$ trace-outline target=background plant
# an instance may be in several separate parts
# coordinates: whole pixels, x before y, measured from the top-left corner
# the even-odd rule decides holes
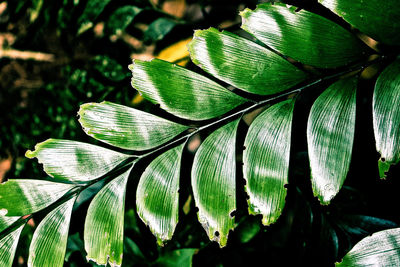
[[[144,193],[137,198],[137,205],[138,211],[143,220],[148,223],[160,242],[171,237],[172,233],[166,229],[173,229],[176,222],[172,220],[177,212],[176,197],[171,205],[173,213],[169,210],[166,222],[172,222],[169,226],[164,221],[147,219],[151,218],[152,214],[161,215],[166,210],[156,210],[160,203],[156,196],[161,196],[162,190],[150,198],[150,202],[146,203],[147,192],[152,194],[155,190],[139,190],[155,184],[148,177],[152,177],[159,172],[163,173],[163,177],[170,177],[173,183],[168,186],[174,186],[166,189],[172,197],[176,196],[178,168],[167,168],[172,165],[179,166],[181,147],[172,148],[180,141],[184,141],[198,132],[203,133],[208,131],[210,135],[203,143],[195,156],[192,174],[193,195],[199,208],[200,220],[208,231],[209,238],[219,241],[220,245],[225,245],[229,229],[234,227],[232,216],[236,216],[236,222],[245,221],[236,228],[249,228],[244,231],[245,235],[249,233],[250,239],[261,231],[258,222],[245,215],[245,208],[241,209],[241,205],[245,207],[246,203],[244,194],[239,192],[242,181],[239,174],[236,179],[231,180],[235,173],[231,171],[236,169],[236,163],[234,150],[241,152],[241,147],[234,145],[242,143],[246,132],[246,126],[242,123],[238,125],[239,120],[234,120],[242,115],[251,116],[248,112],[268,104],[278,103],[267,109],[252,123],[244,141],[246,148],[243,156],[247,193],[249,194],[250,212],[263,214],[263,223],[268,224],[275,222],[283,207],[286,191],[283,186],[288,181],[289,144],[292,143],[297,156],[301,157],[301,145],[296,149],[296,144],[304,144],[306,143],[295,139],[290,143],[291,118],[294,104],[293,95],[302,91],[296,98],[296,111],[298,106],[308,108],[312,106],[308,123],[303,121],[303,125],[307,125],[307,135],[310,154],[313,181],[314,194],[318,196],[322,203],[327,203],[336,195],[345,179],[350,160],[352,148],[352,137],[356,128],[354,127],[356,103],[355,90],[356,78],[348,78],[334,81],[353,71],[359,72],[368,66],[378,62],[382,67],[389,65],[396,55],[396,49],[383,46],[381,52],[384,56],[379,56],[375,59],[366,60],[366,56],[375,53],[366,46],[354,36],[339,26],[307,11],[302,11],[295,13],[284,7],[266,5],[253,12],[248,10],[243,13],[245,19],[243,28],[252,33],[260,40],[286,56],[289,61],[298,61],[308,64],[303,66],[296,62],[293,66],[277,55],[263,47],[261,42],[254,43],[226,32],[221,33],[212,29],[196,32],[194,41],[190,44],[191,55],[194,62],[211,74],[241,90],[235,89],[233,93],[237,93],[241,96],[233,94],[208,78],[170,65],[164,62],[155,60],[150,62],[136,61],[132,67],[133,77],[132,84],[142,93],[144,97],[159,104],[165,110],[181,118],[173,117],[158,110],[159,115],[176,122],[174,123],[142,112],[106,102],[98,104],[86,104],[81,107],[80,116],[80,121],[86,132],[94,137],[107,143],[124,149],[145,150],[160,145],[182,131],[188,128],[195,129],[177,137],[171,144],[157,149],[153,152],[138,153],[134,156],[109,151],[103,148],[77,143],[54,140],[50,140],[37,146],[36,152],[30,152],[28,156],[36,156],[44,163],[46,171],[57,179],[88,183],[69,193],[54,205],[46,209],[53,210],[44,221],[52,216],[58,218],[63,215],[67,218],[73,204],[75,194],[83,188],[92,188],[97,185],[97,191],[102,188],[92,201],[88,210],[88,214],[85,225],[100,225],[109,229],[105,231],[105,243],[101,245],[85,244],[90,258],[94,257],[98,262],[105,263],[107,255],[111,255],[110,263],[119,261],[118,254],[122,252],[114,250],[122,246],[111,244],[111,248],[107,248],[107,238],[115,241],[115,235],[107,235],[111,232],[121,233],[122,226],[116,228],[118,224],[108,224],[103,221],[98,223],[98,217],[106,220],[107,216],[99,216],[98,212],[103,212],[109,210],[110,214],[119,210],[115,207],[120,207],[124,197],[123,188],[121,194],[112,199],[116,203],[111,211],[109,205],[105,206],[100,209],[94,206],[99,203],[118,188],[126,184],[128,180],[127,172],[134,162],[134,169],[140,170],[140,164],[149,160],[150,155],[162,154],[151,162],[140,179],[138,194]],[[327,261],[333,262],[332,258],[337,260],[339,248],[338,237],[342,234],[346,237],[354,236],[355,232],[351,226],[360,222],[364,229],[356,233],[363,235],[371,229],[392,227],[396,225],[390,221],[369,217],[356,215],[344,216],[330,216],[328,211],[321,210],[318,203],[316,203],[321,235],[324,244],[331,244],[334,252]],[[230,188],[225,196],[230,196],[224,199],[227,203],[225,212],[221,214],[222,208],[214,209],[215,214],[205,213],[208,207],[213,207],[209,202],[210,198],[202,197],[210,193],[211,188],[203,187],[202,177],[217,177],[214,181],[208,181],[204,184],[218,184],[224,174],[230,182],[220,188]],[[396,115],[392,116],[396,112],[395,95],[386,99],[385,106],[394,107],[382,113],[395,123],[389,123],[387,128],[375,126],[376,136],[379,141],[379,131],[388,129],[389,138],[394,138],[393,146],[391,151],[394,156],[384,156],[386,161],[380,165],[381,175],[387,170],[387,162],[398,162],[396,144],[397,140]],[[266,167],[273,171],[279,170],[280,185],[271,190],[271,185],[268,193],[274,193],[272,198],[264,192],[260,193],[260,181],[257,181],[263,174],[257,173],[257,169],[264,168],[266,162],[273,164]],[[395,80],[388,86],[394,91],[396,87],[396,63],[392,63],[381,75],[377,83],[377,89],[387,86],[384,81],[391,79]],[[33,207],[27,210],[22,207],[14,211],[16,215],[28,214],[39,210],[48,205],[48,201],[41,203],[40,199],[48,200],[49,196],[45,194],[36,199]],[[303,180],[288,183],[294,187],[292,197],[303,199],[307,197],[307,186]],[[338,132],[334,137],[327,135],[321,135],[321,129],[329,129],[331,120],[345,123],[336,128]],[[330,17],[343,26],[344,23],[320,6],[310,5],[308,9]],[[377,38],[387,44],[395,44],[397,27],[394,23],[393,28],[394,34]],[[305,224],[313,224],[315,213],[314,205],[303,200],[307,211],[299,216],[304,217],[304,214],[313,214],[310,221]],[[284,160],[273,160],[277,157],[268,157],[269,153],[260,153],[260,157],[254,154],[262,149],[269,149],[278,153]],[[276,31],[276,24],[270,24],[258,25],[272,16],[279,26],[280,32]],[[85,227],[85,242],[91,239],[90,232],[96,231],[96,227]],[[261,209],[266,205],[256,205],[258,201],[271,203],[271,199],[275,204],[270,205],[274,211]],[[299,125],[301,121],[308,118],[308,111],[293,113],[298,116]],[[333,145],[325,146],[323,141],[321,147],[317,141],[309,141],[316,137],[318,141],[321,137],[328,142],[333,141]],[[73,164],[66,166],[53,159],[60,158],[60,154]],[[329,147],[331,153],[341,156],[337,157],[327,157],[324,153],[324,147]],[[294,31],[287,21],[297,21],[300,30]],[[316,90],[322,90],[334,82],[325,92],[314,101],[317,95]],[[262,128],[277,129],[274,134],[263,133]],[[136,138],[131,138],[128,133],[132,130],[133,125],[137,131]],[[59,193],[59,197],[67,190],[71,189],[72,185],[65,185]],[[325,179],[329,179],[330,172],[335,172],[335,179],[327,184]],[[221,155],[228,155],[222,158],[216,152],[215,147],[227,152]],[[221,57],[221,51],[229,51],[233,57]],[[300,38],[307,30],[311,32],[310,39]],[[277,136],[281,140],[286,140],[284,148],[280,142],[273,142]],[[290,185],[286,208],[290,212]],[[6,183],[7,187],[18,186],[22,182],[16,181],[16,185],[10,182]],[[325,116],[327,124],[314,123]],[[302,167],[298,176],[308,176],[303,173],[307,171]],[[175,100],[183,95],[186,102],[178,102]],[[219,116],[216,120],[200,122],[195,121],[214,118]],[[221,171],[218,175],[206,172],[211,170]],[[31,181],[32,184],[37,183],[38,188],[43,188],[41,182]],[[113,249],[117,256],[108,251],[101,251],[101,249]],[[172,91],[165,86],[175,85],[176,90]],[[240,55],[239,51],[247,51],[246,58]],[[191,88],[195,93],[189,95],[186,88]],[[118,167],[108,175],[101,176],[115,167]],[[157,129],[152,128],[150,122],[157,123]],[[272,79],[267,71],[271,71],[276,79]],[[256,140],[256,136],[263,136],[265,140]],[[231,186],[234,182],[238,184],[238,190]],[[121,220],[121,212],[113,214]],[[374,113],[376,116],[379,105],[375,105]],[[219,222],[215,225],[211,225],[213,218]],[[120,168],[119,162],[125,162],[125,167]],[[386,103],[390,100],[394,100],[394,106]],[[293,133],[299,127],[304,127],[293,125]],[[233,108],[236,108],[226,115],[220,116]],[[128,126],[124,121],[136,122]],[[96,157],[99,153],[104,157],[100,160]],[[257,162],[263,154],[268,156]],[[34,236],[35,244],[41,240]],[[238,127],[239,131],[237,137],[234,130]],[[213,98],[208,97],[209,92],[213,92]],[[239,206],[234,214],[230,213],[235,209],[235,206]],[[83,167],[79,163],[83,161],[87,162]],[[86,30],[84,26],[80,28],[79,32]],[[388,8],[395,11],[396,5]],[[247,72],[243,70],[243,66],[248,67]],[[249,124],[252,119],[247,118],[246,122]],[[76,154],[80,156],[80,160],[75,159]],[[113,178],[117,176],[107,184],[103,183]],[[13,215],[10,208],[7,215]],[[241,239],[245,244],[250,240]],[[248,57],[252,57],[255,61],[249,61]],[[142,131],[146,131],[147,135],[141,135]],[[40,233],[40,225],[35,233]],[[332,102],[338,105],[325,105]],[[263,90],[266,83],[270,86]],[[286,97],[290,96],[288,100],[282,102]],[[218,189],[213,195],[219,195]],[[190,200],[190,191],[186,193]],[[38,249],[43,249],[42,245],[38,245]],[[385,139],[381,144],[388,144]],[[343,155],[345,160],[338,160]],[[191,100],[194,95],[197,101]],[[215,157],[215,160],[210,160],[209,157]],[[231,196],[238,194],[237,199]],[[231,118],[233,121],[225,125]],[[106,125],[110,120],[114,123]],[[189,255],[195,251],[190,249]],[[331,31],[337,31],[333,36]],[[269,55],[263,58],[259,55]],[[201,88],[205,91],[195,91]],[[386,118],[380,121],[388,122]],[[181,198],[186,194],[181,192]],[[3,236],[8,236],[7,230]],[[144,139],[140,142],[137,137]],[[313,46],[309,46],[311,39]],[[320,156],[324,160],[317,160]],[[334,164],[333,168],[327,164]],[[157,229],[161,225],[166,227]],[[96,235],[93,239],[100,239]],[[36,250],[35,245],[30,248]],[[177,79],[184,76],[186,79]],[[266,95],[277,94],[271,97]],[[381,139],[388,138],[383,135]],[[317,66],[312,68],[307,65]],[[78,147],[80,152],[75,152]],[[4,224],[12,223],[11,220]],[[388,27],[384,23],[382,27]],[[252,183],[250,178],[256,181]],[[63,203],[58,207],[57,203]],[[88,162],[93,163],[91,167]],[[260,96],[251,95],[254,93]],[[357,25],[357,21],[352,23]],[[266,187],[261,185],[261,189]],[[354,197],[354,193],[349,195]],[[52,197],[57,198],[57,194]],[[337,51],[341,52],[339,56]],[[380,146],[378,141],[378,150]]]

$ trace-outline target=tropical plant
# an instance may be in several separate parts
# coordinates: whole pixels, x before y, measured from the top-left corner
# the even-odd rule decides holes
[[[249,214],[262,215],[262,224],[267,225],[275,223],[284,209],[289,173],[293,118],[296,114],[296,103],[304,92],[323,87],[327,88],[315,100],[309,113],[306,133],[313,193],[323,205],[328,205],[341,189],[350,167],[356,122],[356,94],[358,81],[362,72],[370,66],[378,66],[381,72],[376,81],[372,99],[373,125],[377,150],[381,156],[378,164],[380,176],[385,178],[390,166],[400,161],[400,63],[397,46],[400,40],[400,6],[393,0],[382,3],[376,0],[364,1],[320,0],[320,4],[328,8],[318,14],[279,4],[261,4],[254,10],[245,9],[242,13],[242,29],[250,34],[248,38],[212,28],[195,32],[193,41],[188,45],[192,61],[206,72],[201,74],[161,60],[142,61],[136,60],[129,67],[132,72],[132,85],[143,97],[161,108],[160,116],[140,110],[109,102],[83,104],[79,111],[79,121],[87,135],[105,143],[106,147],[68,140],[50,139],[36,145],[35,150],[26,152],[26,157],[38,159],[51,179],[12,179],[0,185],[0,261],[2,266],[11,266],[21,231],[28,220],[34,216],[46,214],[35,231],[31,243],[28,264],[32,266],[63,266],[72,211],[77,196],[94,187],[98,188],[89,206],[84,227],[84,244],[88,259],[100,264],[121,265],[123,256],[124,224],[124,210],[127,184],[131,175],[141,163],[151,160],[139,180],[136,192],[136,205],[139,216],[152,231],[160,245],[172,238],[179,219],[179,196],[182,153],[189,139],[198,134],[208,134],[196,152],[191,169],[191,186],[199,220],[210,239],[218,242],[222,248],[227,244],[229,232],[235,228],[236,195],[241,189],[237,180],[237,170],[243,171]],[[399,264],[398,228],[384,231],[363,240],[344,257],[343,266],[372,264],[386,266]],[[381,46],[369,46],[359,38],[370,40],[361,32],[381,42]],[[242,154],[243,167],[237,164],[237,156]],[[239,131],[246,132],[244,141],[237,136]],[[341,19],[328,10],[335,12]]]

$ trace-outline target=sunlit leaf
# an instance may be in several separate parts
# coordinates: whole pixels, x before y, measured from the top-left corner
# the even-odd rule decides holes
[[[31,243],[29,251],[28,266],[39,266],[37,267],[46,266],[63,266],[68,237],[68,233],[72,209],[76,197],[73,197],[60,205],[50,212],[40,223],[34,233]]]
[[[216,28],[211,28],[207,30],[199,30],[195,32],[193,41],[189,45],[189,49],[191,57],[194,63],[216,77],[245,91],[252,93],[263,95],[268,95],[277,93],[287,89],[306,79],[306,74],[284,59],[273,52],[252,42],[226,31],[220,33]]]
[[[0,184],[0,211],[8,216],[21,216],[33,213],[42,209],[48,206],[63,196],[63,195],[76,186],[72,184],[59,183],[41,180],[19,179],[11,179],[4,183]]]
[[[364,33],[379,41],[392,45],[399,45],[400,39],[400,6],[398,0],[387,0],[383,1],[379,0],[370,0],[366,1],[362,0],[354,0],[350,1],[346,0],[319,0],[319,2],[340,16],[350,24]]]
[[[333,84],[320,95],[314,103],[311,109],[308,121],[307,130],[307,136],[308,148],[311,170],[311,177],[314,196],[317,196],[322,204],[328,204],[332,198],[336,195],[342,186],[349,170],[353,144],[355,127],[356,97],[356,87],[357,79],[353,77],[337,81]]]
[[[205,77],[181,67],[158,59],[154,59],[150,61],[141,61],[135,60],[130,67],[133,75],[132,80],[132,86],[140,92],[144,98],[156,104],[160,104],[161,108],[179,117],[194,120],[201,120],[213,118],[223,114],[229,111],[233,108],[245,102],[246,100]]]
[[[385,69],[378,78],[375,87],[373,98],[373,124],[377,151],[381,154],[381,158],[379,161],[379,172],[381,177],[385,177],[390,165],[393,164],[397,164],[400,160],[400,80],[400,59],[398,59]]]
[[[142,9],[135,6],[129,5],[118,8],[114,11],[109,18],[106,24],[105,25],[105,30],[111,33],[117,33],[123,31],[130,25],[133,20],[142,10]]]
[[[157,238],[158,243],[162,245],[164,241],[171,239],[178,221],[179,187],[180,164],[183,145],[180,145],[164,153],[151,162],[142,175],[137,190],[136,204],[138,213],[141,218],[150,228],[153,233]]]
[[[149,113],[135,109],[105,101],[100,103],[91,103],[83,104],[78,114],[80,115],[79,121],[88,135],[108,144],[125,149],[140,150],[144,150],[156,147],[168,141],[188,128],[188,127],[159,117]]]
[[[193,193],[196,205],[199,209],[198,216],[200,222],[206,231],[210,239],[218,242],[222,248],[226,245],[229,232],[234,226],[234,217],[232,213],[236,208],[236,197],[235,193],[236,187],[236,165],[235,152],[236,132],[239,121],[238,119],[218,129],[208,136],[199,148],[195,156],[192,169],[192,181]]]
[[[0,233],[20,218],[19,216],[10,217],[8,216],[0,215]]]
[[[106,265],[107,261],[111,266],[118,266],[122,265],[123,251],[124,223],[125,199],[126,185],[132,167],[112,180],[101,189],[94,198],[89,206],[85,222],[84,231],[84,242],[88,260],[92,260],[101,265]]]
[[[14,257],[18,242],[21,232],[25,225],[23,224],[18,228],[2,238],[0,241],[0,266],[9,267],[11,267],[13,262]]]
[[[26,156],[30,158],[36,157],[40,163],[42,163],[44,167],[44,171],[52,177],[59,179],[73,181],[87,181],[98,178],[107,173],[129,157],[128,155],[113,151],[99,146],[68,140],[49,139],[44,142],[40,143],[35,146],[35,151],[27,151]]]
[[[313,13],[303,10],[297,12],[282,5],[260,4],[254,11],[247,9],[241,13],[243,20],[242,28],[249,32],[265,44],[287,56],[306,64],[318,67],[329,68],[341,66],[362,59],[367,50],[367,46],[362,43],[358,38],[348,31],[337,24],[325,18]]]
[[[396,266],[400,266],[400,228],[396,228],[394,229],[386,230],[375,233],[371,236],[366,237],[358,243],[345,255],[341,263],[336,263],[336,266],[344,267],[345,266],[374,266],[379,267]]]
[[[285,204],[286,190],[284,187],[288,182],[289,162],[291,138],[291,128],[294,104],[295,100],[287,100],[274,105],[266,110],[257,117],[250,126],[245,141],[245,148],[243,156],[244,165],[243,170],[246,181],[245,189],[249,197],[248,201],[250,214],[263,214],[262,224],[267,225],[275,222],[280,215]]]

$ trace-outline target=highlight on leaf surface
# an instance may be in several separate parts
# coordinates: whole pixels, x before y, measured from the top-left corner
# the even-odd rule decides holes
[[[246,182],[245,190],[249,197],[248,202],[250,214],[259,214],[263,215],[262,222],[265,226],[275,222],[280,215],[285,204],[286,190],[284,187],[288,182],[289,163],[292,119],[295,100],[292,99],[281,102],[270,107],[259,115],[256,118],[250,126],[244,144],[245,148],[243,156],[243,171]]]
[[[13,231],[7,235],[3,237],[0,241],[0,266],[6,266],[4,267],[12,266],[13,261],[18,243],[19,238],[22,231],[25,225],[26,224],[23,224]]]
[[[303,10],[297,12],[282,5],[265,3],[260,5],[254,10],[245,9],[241,12],[242,20],[242,28],[250,33],[265,44],[281,53],[305,64],[323,68],[333,68],[349,64],[357,61],[365,57],[369,48],[354,35],[339,25],[319,15]]]
[[[326,89],[317,99],[314,103],[311,109],[307,125],[307,140],[311,172],[311,178],[314,195],[320,200],[321,204],[329,204],[330,200],[338,193],[346,178],[349,169],[353,146],[355,126],[356,98],[356,90],[357,78],[353,77],[337,81]]]
[[[90,136],[105,143],[121,148],[135,150],[144,150],[156,147],[168,141],[182,132],[188,129],[189,127],[170,121],[140,110],[105,101],[101,103],[89,103],[81,105],[79,112],[80,117],[79,120],[85,132]]]
[[[29,150],[25,153],[28,158],[37,158],[39,162],[43,164],[44,171],[49,175],[57,179],[75,182],[86,182],[101,177],[113,169],[131,156],[108,149],[102,147],[76,141],[53,139],[49,139],[36,145],[33,152]]]
[[[155,104],[159,104],[161,108],[172,114],[182,118],[196,121],[210,119],[221,115],[246,102],[247,100],[235,94],[213,81],[199,74],[165,61],[154,59],[150,61],[143,61],[135,60],[130,67],[132,74],[132,86],[140,92],[144,98]]]
[[[88,260],[91,260],[101,265],[105,265],[108,263],[112,266],[121,266],[123,254],[124,220],[126,186],[128,178],[133,166],[131,166],[128,170],[118,176],[105,185],[96,195],[89,205],[84,228],[84,242]]]
[[[247,92],[262,95],[269,95],[281,92],[303,81],[307,75],[302,71],[275,53],[253,42],[226,31],[221,32],[214,28],[206,30],[199,30],[195,31],[194,38],[188,47],[193,62],[206,71],[221,80]]]
[[[198,208],[198,219],[206,231],[210,239],[218,242],[222,248],[226,245],[229,232],[234,228],[234,218],[232,214],[236,208],[236,163],[235,154],[236,133],[240,118],[221,127],[209,135],[200,146],[195,155],[192,168],[192,186],[195,203]]]
[[[376,82],[373,97],[373,125],[377,151],[380,153],[381,157],[379,161],[379,173],[381,178],[386,177],[386,173],[389,169],[390,165],[399,163],[400,159],[400,78],[400,59],[397,60],[387,67],[379,76]]]
[[[152,233],[156,236],[158,244],[161,245],[166,241],[171,239],[178,221],[179,206],[179,181],[182,150],[185,144],[182,144],[165,152],[152,161],[141,176],[137,189],[136,203],[138,214],[145,224],[149,226]]]

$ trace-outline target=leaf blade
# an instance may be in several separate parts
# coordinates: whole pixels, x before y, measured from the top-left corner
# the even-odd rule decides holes
[[[12,265],[15,254],[16,249],[18,244],[18,240],[23,229],[25,225],[23,224],[17,229],[7,235],[0,240],[0,266],[11,267]]]
[[[333,197],[338,193],[343,184],[348,172],[351,158],[355,127],[356,89],[356,78],[348,78],[336,82],[330,86],[319,96],[312,106],[307,124],[307,139],[311,171],[311,178],[314,196],[317,196],[322,204],[328,204]]]
[[[289,163],[291,139],[291,128],[294,104],[295,100],[287,100],[274,105],[266,110],[257,117],[250,126],[245,141],[245,148],[243,156],[244,165],[243,170],[246,183],[245,190],[249,197],[248,201],[250,214],[262,214],[263,218],[262,221],[265,226],[275,222],[280,215],[285,204],[286,190],[285,186],[288,182]]]

